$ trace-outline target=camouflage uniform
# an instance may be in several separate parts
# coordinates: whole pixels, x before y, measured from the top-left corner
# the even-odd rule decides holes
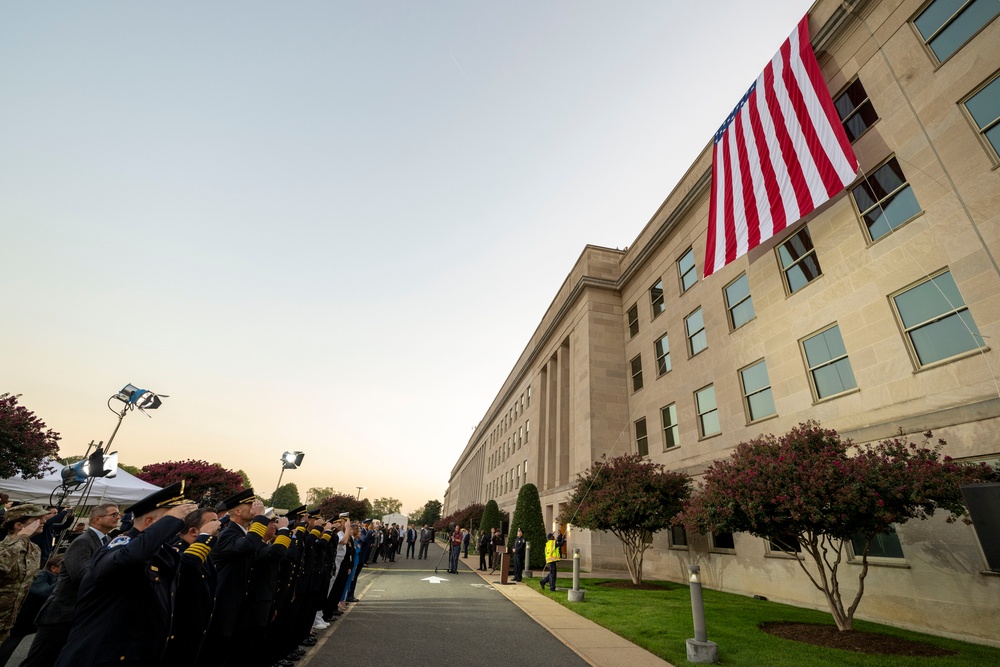
[[[28,593],[34,577],[40,566],[40,548],[28,539],[9,535],[0,544],[0,642],[6,640],[14,623],[18,612]]]

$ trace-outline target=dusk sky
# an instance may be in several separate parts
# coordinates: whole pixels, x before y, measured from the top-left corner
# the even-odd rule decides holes
[[[0,7],[0,277],[4,281],[0,393],[11,392],[62,435],[62,455],[82,454],[91,440],[108,440],[116,421],[105,401],[128,382],[169,396],[151,417],[130,413],[114,442],[123,463],[134,465],[195,458],[246,471],[261,496],[274,492],[283,450],[305,451],[303,466],[284,475],[303,495],[314,485],[402,500],[404,514],[444,495],[450,471],[586,243],[621,248],[631,243],[811,4],[802,0],[763,2],[535,2],[5,3]]]

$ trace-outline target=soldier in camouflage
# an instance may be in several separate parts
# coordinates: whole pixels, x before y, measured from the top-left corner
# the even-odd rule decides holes
[[[23,504],[10,508],[3,519],[3,526],[6,536],[0,544],[0,642],[7,639],[22,604],[27,596],[34,577],[40,566],[40,548],[31,541],[31,537],[42,532],[43,526],[40,520],[47,512],[41,507],[34,504]]]

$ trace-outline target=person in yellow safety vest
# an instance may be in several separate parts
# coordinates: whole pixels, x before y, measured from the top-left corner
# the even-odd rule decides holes
[[[549,583],[551,592],[556,590],[556,582],[557,564],[560,559],[561,535],[559,540],[557,541],[553,533],[548,533],[545,548],[545,553],[548,572],[545,577],[539,580],[540,589],[544,590],[546,582]]]

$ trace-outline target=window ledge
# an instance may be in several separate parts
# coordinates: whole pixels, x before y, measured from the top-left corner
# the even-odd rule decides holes
[[[662,453],[673,452],[678,450],[682,447],[679,445],[674,445],[674,446],[662,449]]]
[[[876,558],[869,557],[868,564],[871,567],[880,567],[900,569],[911,569],[911,566],[902,559]],[[864,564],[860,558],[853,558],[847,561],[850,565],[860,566]]]
[[[778,551],[769,551],[765,554],[765,558],[769,558],[783,560],[803,560],[804,556],[800,554],[789,554]]]
[[[858,393],[861,391],[859,387],[857,387],[829,396],[819,399],[814,400],[812,404],[813,406],[823,403],[842,397],[856,393]]]
[[[1000,571],[987,570],[983,570],[978,573],[982,576],[995,577],[1000,577]]]
[[[866,236],[867,238],[866,249],[869,249],[884,240],[888,239],[915,220],[925,215],[925,211],[921,210],[895,227],[890,229],[887,233],[881,236],[877,239],[872,239],[869,231],[862,220],[862,225],[865,229]]]
[[[685,552],[689,551],[689,547],[686,545],[669,545],[669,550],[679,551],[683,551]]]
[[[714,548],[714,547],[709,549],[709,553],[728,555],[736,555],[736,549],[730,549]]]
[[[759,424],[776,418],[779,416],[777,412],[771,415],[746,422],[746,426],[751,426]]]
[[[749,319],[738,327],[733,327],[731,320],[730,319],[729,327],[730,331],[728,332],[731,334],[735,333],[746,327],[757,319],[757,315],[755,315]]]
[[[913,375],[926,371],[935,369],[948,364],[990,351],[990,347],[987,345],[975,348],[947,358],[943,359],[915,368],[912,372]]]
[[[703,435],[698,438],[699,442],[713,438],[718,437],[722,435],[722,434],[721,430],[720,432],[708,435]],[[670,448],[673,449],[675,448]]]

